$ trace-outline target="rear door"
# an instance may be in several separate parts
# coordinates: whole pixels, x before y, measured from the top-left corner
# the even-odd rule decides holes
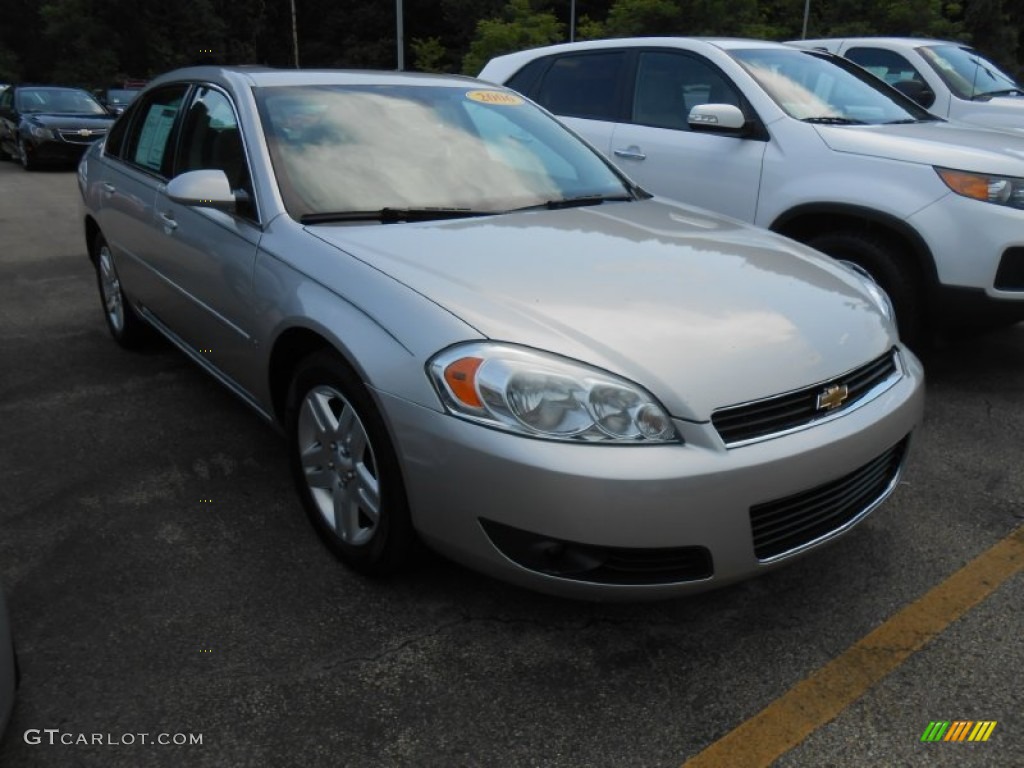
[[[554,114],[603,153],[609,155],[615,123],[624,116],[627,99],[629,56],[625,50],[602,50],[551,57],[546,69],[527,94]]]

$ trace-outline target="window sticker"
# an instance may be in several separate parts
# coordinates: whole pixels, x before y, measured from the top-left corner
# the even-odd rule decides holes
[[[514,94],[500,91],[484,90],[475,90],[466,93],[466,97],[471,100],[482,103],[501,106],[513,106],[520,105],[524,103],[522,98]]]
[[[150,108],[141,130],[134,158],[135,162],[153,170],[160,170],[169,134],[172,128],[177,111],[175,107],[154,104]]]

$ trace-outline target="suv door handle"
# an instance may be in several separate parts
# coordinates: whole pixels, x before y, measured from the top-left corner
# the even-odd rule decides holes
[[[646,159],[646,154],[642,152],[640,148],[634,144],[625,149],[614,149],[613,151],[614,155],[627,159],[640,161]]]
[[[108,182],[103,182],[101,185],[102,192],[108,197],[113,195],[116,191],[116,187],[112,184]]]

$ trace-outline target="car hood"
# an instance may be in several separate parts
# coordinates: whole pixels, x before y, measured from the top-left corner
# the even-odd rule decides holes
[[[100,129],[109,128],[116,118],[111,115],[88,115],[66,114],[32,113],[23,116],[28,121],[48,128],[65,129],[75,129],[79,128]]]
[[[994,97],[986,101],[970,102],[970,109],[963,109],[958,116],[961,121],[976,125],[1016,131],[1020,134],[1024,134],[1024,95]]]
[[[895,342],[889,327],[856,278],[833,261],[782,237],[699,210],[653,200],[564,210],[526,212],[455,221],[388,225],[308,227],[318,236],[421,293],[491,339],[527,345],[599,366],[639,383],[657,396],[675,417],[706,421],[714,408],[770,396],[824,381],[879,356]]]
[[[952,121],[926,123],[859,126],[814,126],[825,143],[835,151],[952,168],[977,172],[1016,176],[1024,176],[1024,137],[1009,132],[978,127]]]

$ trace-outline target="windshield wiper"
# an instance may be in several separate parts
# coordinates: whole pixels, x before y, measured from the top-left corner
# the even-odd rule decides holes
[[[301,224],[314,224],[348,222],[377,221],[384,224],[404,222],[462,218],[495,215],[495,211],[481,211],[465,208],[426,207],[420,208],[396,208],[386,207],[377,210],[326,212],[311,213],[302,215],[299,220]]]
[[[972,96],[970,100],[978,100],[1003,95],[1014,95],[1012,94],[1024,95],[1024,90],[1017,88],[1009,88],[1003,89],[977,93]]]
[[[939,120],[940,118],[934,116],[930,116],[925,118],[913,118],[899,119],[885,122],[884,125],[909,124],[914,124],[928,122],[933,122]]]
[[[511,211],[523,211],[544,209],[553,210],[598,205],[608,202],[630,202],[638,199],[631,195],[597,195],[584,195],[554,200],[549,200],[542,203],[514,209]]]
[[[843,125],[866,124],[865,121],[856,119],[836,116],[820,116],[816,117],[809,117],[801,119],[804,122],[820,124]]]

